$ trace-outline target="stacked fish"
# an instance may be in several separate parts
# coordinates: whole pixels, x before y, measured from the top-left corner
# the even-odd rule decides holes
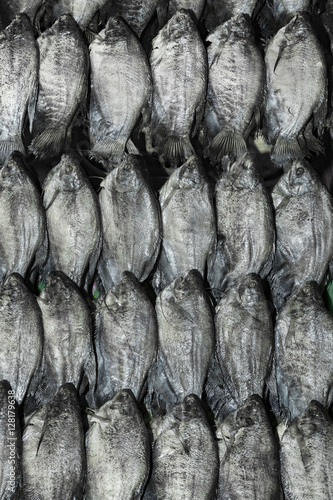
[[[232,0],[0,0],[0,355],[0,499],[82,499],[287,500],[333,500],[333,423],[329,415],[333,399],[333,319],[322,299],[333,256],[333,199],[314,167],[314,154],[329,168],[332,115],[333,2]]]

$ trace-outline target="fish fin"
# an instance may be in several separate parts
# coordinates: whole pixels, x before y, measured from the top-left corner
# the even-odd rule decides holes
[[[300,145],[297,136],[289,139],[285,138],[280,135],[277,140],[272,150],[271,157],[272,161],[277,164],[284,163],[285,161],[299,159],[304,158],[305,154]]]
[[[47,128],[34,138],[30,146],[29,145],[29,150],[37,157],[43,158],[48,157],[53,157],[59,155],[62,151],[65,141],[67,132],[65,128]]]
[[[129,154],[139,155],[139,151],[131,139],[129,138],[126,144],[126,149]]]
[[[178,161],[182,162],[186,160],[195,153],[188,137],[169,136],[162,147],[162,156],[167,160],[174,161]]]
[[[307,149],[311,151],[316,154],[323,154],[325,153],[325,149],[323,143],[317,138],[312,134],[311,125],[312,124],[308,124],[311,126],[307,126],[304,132],[304,136],[306,144]]]
[[[223,129],[216,135],[212,141],[210,149],[211,153],[210,155],[213,161],[217,161],[227,154],[231,154],[232,156],[239,157],[247,152],[247,148],[246,143],[242,135],[238,133]]]
[[[7,157],[14,151],[19,151],[24,154],[25,154],[25,148],[23,144],[22,139],[20,136],[16,136],[8,140],[0,141],[0,156],[3,156]]]
[[[126,137],[120,137],[115,140],[110,138],[106,138],[97,142],[94,146],[92,150],[90,151],[89,156],[99,162],[103,163],[103,161],[107,159],[110,163],[119,163],[122,159],[125,152],[125,146],[127,141]]]
[[[280,45],[280,46],[277,58],[275,62],[274,69],[273,68],[273,73],[275,73],[277,67],[282,57],[283,52],[287,45],[287,41],[285,40],[283,40]]]

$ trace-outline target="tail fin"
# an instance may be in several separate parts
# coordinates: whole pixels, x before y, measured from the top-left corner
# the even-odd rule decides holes
[[[0,141],[0,154],[1,164],[2,162],[3,164],[13,151],[19,151],[24,154],[25,154],[25,149],[22,140],[20,136],[16,136],[6,141]]]
[[[306,153],[300,145],[297,136],[289,139],[279,136],[274,147],[272,148],[271,158],[274,163],[278,165],[282,164],[286,161],[290,161],[303,158],[306,156]]]
[[[170,161],[171,163],[178,162],[182,163],[195,153],[194,149],[188,137],[169,136],[166,140],[162,147],[162,154],[164,158],[167,162]]]
[[[246,143],[241,133],[234,132],[227,130],[222,130],[213,138],[210,149],[210,156],[213,161],[218,161],[224,156],[228,154],[237,158],[240,157],[247,152],[247,148]]]
[[[47,128],[34,138],[30,146],[29,145],[29,150],[36,156],[41,158],[48,157],[53,157],[61,154],[65,144],[66,136],[66,128]]]
[[[94,146],[90,152],[90,157],[101,163],[104,163],[104,160],[108,160],[110,162],[115,164],[119,163],[122,159],[125,151],[125,146],[127,141],[127,137],[120,137],[116,140],[109,138],[107,138],[97,142]]]

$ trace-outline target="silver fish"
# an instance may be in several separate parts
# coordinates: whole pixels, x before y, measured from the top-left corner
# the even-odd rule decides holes
[[[0,164],[2,165],[11,153],[16,150],[25,153],[22,136],[26,114],[28,114],[31,129],[35,110],[37,94],[38,72],[38,51],[31,22],[25,14],[19,14],[4,31],[0,32],[0,86],[1,90],[0,99]]]
[[[285,300],[296,287],[309,280],[313,280],[321,284],[326,274],[328,266],[333,254],[333,221],[332,198],[327,189],[311,166],[304,162],[294,161],[289,171],[282,176],[272,191],[272,195],[275,211],[275,219],[277,238],[275,260],[269,278],[274,305],[278,309],[282,306]]]
[[[168,17],[170,18],[178,11],[182,9],[188,10],[192,11],[195,16],[197,20],[199,20],[203,11],[206,0],[169,0],[168,11]]]
[[[308,406],[300,416],[289,423],[284,432],[280,428],[280,453],[282,484],[286,500],[295,500],[299,499],[306,500],[332,500],[333,496],[333,423],[326,411],[317,401],[311,401]]]
[[[47,225],[49,240],[49,253],[44,275],[53,270],[61,271],[74,281],[79,286],[88,287],[94,275],[102,244],[101,237],[101,217],[97,195],[79,163],[72,155],[63,155],[59,164],[50,171],[44,182],[43,189],[43,201],[46,213]]]
[[[43,331],[41,312],[34,297],[26,287],[21,276],[17,274],[12,274],[6,278],[0,289],[0,317],[1,325],[0,329],[1,335],[0,341],[1,345],[0,356],[0,380],[4,379],[8,380],[15,393],[15,398],[20,405],[22,403],[28,391],[36,389],[35,382],[40,366],[42,353]]]
[[[149,64],[144,50],[134,33],[120,17],[111,17],[107,23],[106,28],[102,30],[90,46],[91,78],[91,92],[89,114],[91,146],[90,155],[102,163],[118,164],[122,159],[126,151],[132,153],[138,152],[131,140],[130,136],[141,114],[148,110],[149,102],[151,98],[151,80]]]
[[[261,398],[257,395],[252,395],[240,407],[218,426],[216,434],[219,440],[219,457],[220,461],[219,472],[219,479],[218,500],[241,500],[245,498],[249,500],[283,500],[282,491],[280,483],[279,457],[273,431],[268,416]]]
[[[271,366],[274,340],[272,319],[270,311],[259,276],[255,274],[249,274],[240,280],[238,284],[232,287],[223,295],[216,308],[215,324],[216,332],[216,343],[215,356],[217,364],[217,385],[223,387],[224,394],[222,399],[216,397],[215,385],[211,379],[207,383],[206,390],[210,405],[218,415],[226,416],[230,411],[237,409],[248,398],[253,394],[257,394],[263,397],[268,376],[271,370]],[[224,406],[227,401],[229,406]]]
[[[18,407],[15,398],[15,392],[11,387],[10,383],[5,379],[0,382],[0,473],[0,496],[2,500],[17,500],[19,497],[19,491],[22,484],[21,460],[22,458],[22,443],[20,423],[18,412]]]
[[[210,32],[216,27],[232,18],[240,14],[246,14],[253,18],[255,18],[263,3],[263,0],[207,0],[203,15],[206,29]]]
[[[154,267],[158,255],[161,239],[161,226],[159,206],[155,194],[149,184],[137,157],[130,155],[123,161],[121,165],[111,172],[107,176],[102,182],[99,197],[102,219],[103,245],[101,256],[98,265],[98,271],[105,289],[107,290],[119,282],[124,271],[131,271],[139,281],[145,281]]]
[[[74,19],[80,27],[82,29],[87,28],[90,22],[93,18],[97,11],[101,9],[107,2],[107,0],[46,0],[46,8],[49,12],[48,13],[49,17],[54,20],[65,14],[70,14]]]
[[[153,372],[149,377],[149,391],[151,395],[161,401],[160,406],[164,403],[168,412],[175,403],[180,403],[187,394],[195,394],[201,398],[204,384],[214,349],[214,322],[209,300],[204,288],[204,284],[201,274],[196,270],[192,270],[183,277],[177,278],[160,293],[156,300],[156,311],[158,323],[158,356],[156,365]]]
[[[82,499],[86,464],[84,442],[84,433],[80,408],[75,390],[72,384],[65,384],[59,388],[58,392],[50,402],[32,415],[26,424],[23,434],[23,499],[28,500],[38,499],[43,500],[58,499],[67,500]]]
[[[153,465],[152,480],[152,486],[158,499],[171,500],[175,499],[190,500],[212,500],[215,496],[218,472],[218,458],[217,447],[205,414],[197,396],[189,395],[168,414],[151,421],[151,426],[154,439],[152,461]]]
[[[47,283],[37,299],[42,315],[44,331],[43,364],[44,390],[43,404],[52,398],[58,388],[66,383],[72,383],[77,390],[86,388],[84,382],[89,382],[89,393],[94,393],[96,382],[96,361],[93,347],[91,314],[87,304],[76,285],[66,276],[60,272],[51,272],[47,278]],[[82,380],[84,373],[87,380]]]
[[[248,15],[239,14],[215,29],[206,39],[210,44],[207,50],[209,67],[207,99],[204,120],[204,127],[207,145],[205,151],[205,155],[215,162],[219,161],[223,156],[229,154],[232,159],[241,156],[248,151],[246,141],[250,133],[259,121],[261,107],[263,103],[265,80],[265,68],[263,59],[254,39],[254,35]]]
[[[259,274],[261,278],[265,278],[271,269],[275,251],[275,234],[273,210],[271,199],[252,160],[248,157],[242,157],[232,165],[229,171],[223,172],[216,186],[217,231],[218,243],[215,260],[207,279],[216,293],[216,298],[220,297],[218,291],[223,291],[246,274],[253,273]]]
[[[144,385],[150,368],[155,358],[157,346],[157,322],[154,308],[145,292],[133,274],[125,272],[121,281],[113,288],[108,291],[103,301],[96,310],[96,333],[95,342],[97,357],[97,371],[98,375],[96,395],[98,404],[102,404],[114,396],[121,389],[131,389],[136,399],[140,400],[145,389]]]
[[[267,46],[265,58],[266,67],[267,95],[265,114],[266,132],[268,141],[273,146],[271,157],[276,164],[283,164],[287,161],[298,159],[309,155],[309,150],[322,153],[323,149],[319,139],[313,135],[313,130],[317,131],[320,137],[325,124],[327,109],[327,71],[324,53],[305,14],[297,13],[286,26],[280,29]]]
[[[163,238],[161,253],[153,279],[155,289],[159,291],[176,278],[192,269],[197,269],[204,277],[208,260],[209,262],[215,250],[216,232],[215,212],[213,202],[213,194],[201,162],[197,157],[192,157],[179,168],[174,171],[159,192],[159,201],[161,208]]]
[[[79,112],[85,105],[87,95],[89,60],[88,51],[81,31],[71,15],[64,14],[48,29],[37,39],[40,53],[39,84],[39,89],[36,112],[33,127],[33,134],[34,138],[29,148],[36,157],[51,157],[61,154],[63,150],[70,146],[72,130]]]
[[[1,214],[0,223],[0,280],[12,273],[16,272],[26,277],[30,264],[34,263],[34,267],[39,270],[46,259],[47,253],[46,217],[39,191],[30,177],[26,166],[19,153],[15,152],[10,155],[0,172],[0,210]]]
[[[33,23],[35,19],[37,12],[41,6],[45,3],[45,0],[1,0],[0,5],[0,13],[1,11],[0,21],[1,29],[5,29],[10,23],[18,14],[23,13],[27,15],[30,19],[31,23]]]
[[[280,409],[282,416],[286,414],[292,419],[299,415],[304,411],[311,400],[315,399],[328,408],[333,401],[333,362],[331,353],[333,348],[333,318],[325,307],[316,282],[308,282],[295,291],[277,315],[275,329],[275,369],[272,374],[272,405],[273,409]],[[276,391],[278,398],[278,408],[275,403]]]
[[[88,415],[89,427],[86,438],[87,462],[87,480],[85,494],[85,500],[134,500],[139,500],[148,477],[149,467],[149,441],[147,429],[132,392],[127,390],[120,390],[111,401],[107,401],[102,407]]]
[[[153,83],[153,102],[151,124],[145,128],[147,151],[157,151],[160,161],[177,167],[195,153],[190,137],[195,135],[202,118],[207,81],[207,60],[206,51],[198,31],[189,13],[181,8],[160,31],[153,41],[150,59]]]

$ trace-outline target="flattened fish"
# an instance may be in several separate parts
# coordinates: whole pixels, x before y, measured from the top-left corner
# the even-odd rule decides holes
[[[318,401],[311,401],[300,417],[294,419],[288,426],[280,438],[280,455],[282,483],[286,500],[295,500],[299,499],[306,500],[331,500],[333,496],[333,423],[326,411]]]
[[[46,8],[50,11],[49,14],[53,20],[57,19],[61,16],[65,14],[71,14],[71,15],[80,27],[82,29],[87,28],[90,22],[98,10],[102,8],[107,2],[107,0],[46,0]]]
[[[289,171],[283,175],[273,189],[272,195],[275,211],[275,218],[277,238],[275,260],[269,278],[274,305],[278,309],[282,306],[284,301],[296,287],[309,280],[313,280],[321,284],[327,272],[328,264],[332,257],[333,251],[333,221],[332,198],[325,186],[307,162],[294,161]]]
[[[214,162],[219,161],[224,155],[229,154],[232,159],[242,156],[247,150],[246,140],[259,119],[261,106],[263,102],[265,79],[265,68],[263,59],[255,41],[249,17],[243,14],[239,14],[215,29],[207,38],[205,42],[210,42],[207,52],[209,66],[207,100],[204,119],[204,127],[207,145],[205,153]]]
[[[179,168],[175,170],[161,189],[159,193],[159,201],[161,208],[163,237],[161,254],[153,280],[154,287],[159,291],[176,278],[192,269],[197,269],[205,277],[207,262],[215,251],[216,233],[215,212],[213,202],[213,194],[203,167],[198,157],[192,157]]]
[[[102,182],[99,197],[102,219],[103,245],[101,256],[98,265],[98,271],[106,291],[119,282],[124,271],[131,271],[139,281],[145,281],[154,267],[158,255],[161,239],[161,226],[159,206],[155,195],[147,180],[138,158],[130,155],[123,161],[121,165],[111,172],[107,176]]]
[[[141,114],[148,109],[148,105],[151,98],[151,80],[149,64],[144,50],[134,33],[120,17],[111,17],[107,23],[106,28],[102,30],[90,46],[91,78],[91,92],[89,113],[90,129],[90,138],[93,147],[90,152],[91,156],[102,163],[117,164],[122,160],[126,149],[130,154],[138,152],[130,138],[133,129]]]
[[[84,433],[80,408],[75,390],[72,384],[66,384],[61,386],[52,401],[32,415],[28,421],[23,433],[23,499],[28,500],[48,500],[52,499],[73,500],[82,498],[86,468],[84,441]]]
[[[89,430],[86,437],[87,463],[87,479],[85,495],[86,500],[125,500],[140,499],[148,476],[149,468],[149,441],[147,429],[132,392],[127,390],[120,390],[111,401],[107,401],[103,406],[88,416],[89,424]]]
[[[97,358],[97,403],[102,404],[110,399],[121,389],[131,389],[136,399],[140,400],[144,391],[144,385],[149,370],[155,358],[157,346],[157,322],[154,308],[144,290],[133,274],[125,272],[121,281],[113,288],[108,291],[102,303],[96,311],[96,333],[95,342]]]
[[[158,359],[152,375],[149,379],[149,391],[151,395],[161,401],[160,406],[164,403],[168,412],[175,403],[180,403],[187,394],[195,394],[201,399],[204,384],[214,348],[214,322],[209,300],[204,288],[204,284],[201,274],[196,270],[192,270],[183,277],[177,278],[160,293],[156,300],[156,311],[158,323]]]
[[[53,270],[61,271],[74,281],[79,286],[88,287],[93,277],[101,249],[101,217],[97,195],[79,163],[72,155],[63,155],[59,164],[50,171],[44,182],[43,189],[43,201],[46,212],[47,225],[49,240],[49,253],[44,275]]]
[[[303,158],[309,155],[309,150],[322,153],[323,149],[319,139],[313,135],[313,130],[317,130],[319,138],[325,125],[327,109],[327,71],[324,53],[305,14],[299,12],[285,27],[281,28],[267,46],[265,58],[267,79],[267,95],[265,116],[267,139],[273,147],[271,157],[274,162],[282,165],[287,161]]]
[[[43,331],[41,312],[34,297],[26,287],[21,276],[17,274],[12,274],[6,278],[0,289],[0,342],[1,346],[0,355],[0,380],[4,379],[8,380],[15,393],[15,398],[18,404],[22,403],[28,391],[36,389],[34,382],[36,379],[40,365],[42,353]]]
[[[46,216],[39,191],[30,177],[20,153],[14,152],[10,156],[0,172],[0,211],[1,215],[0,222],[0,280],[12,273],[16,272],[25,277],[30,265],[34,262],[35,268],[42,267],[47,256]]]
[[[189,13],[181,8],[169,21],[153,40],[150,60],[153,82],[153,103],[151,123],[146,129],[146,143],[147,151],[156,151],[161,162],[177,167],[195,153],[189,137],[195,135],[202,118],[207,80],[207,61],[206,50],[196,27]]]
[[[36,157],[53,157],[60,154],[70,146],[72,129],[79,112],[84,108],[87,96],[89,61],[88,51],[81,31],[71,15],[64,14],[48,29],[38,38],[38,42],[40,54],[39,83],[39,89],[36,112],[33,127],[33,134],[34,138],[29,148]]]
[[[263,3],[263,0],[207,0],[203,15],[206,27],[208,31],[212,31],[216,27],[224,23],[233,17],[242,14],[247,14],[251,17],[255,17],[260,8]]]
[[[217,431],[217,436],[219,440],[219,457],[220,461],[219,472],[219,479],[218,500],[258,500],[283,500],[280,482],[278,449],[270,422],[262,400],[258,395],[253,395],[246,400],[242,406],[219,425]]]
[[[275,373],[279,407],[283,415],[287,414],[292,419],[301,414],[313,398],[328,408],[333,401],[333,361],[332,357],[333,341],[333,318],[325,307],[319,291],[318,283],[308,282],[301,287],[297,289],[277,315],[275,330]]]
[[[0,86],[1,90],[0,97],[0,165],[2,165],[11,153],[16,150],[25,153],[25,149],[22,140],[22,134],[24,127],[24,121],[27,112],[31,128],[36,104],[38,75],[38,51],[31,23],[25,13],[17,16],[7,28],[0,33]]]

